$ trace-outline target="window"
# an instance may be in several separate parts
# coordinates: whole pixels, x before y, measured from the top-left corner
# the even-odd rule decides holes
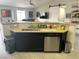
[[[21,21],[21,20],[26,18],[25,15],[25,11],[21,10],[17,10],[17,20],[20,21]]]

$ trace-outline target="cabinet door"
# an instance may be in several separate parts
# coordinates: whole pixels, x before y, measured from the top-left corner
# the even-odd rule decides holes
[[[31,42],[30,40],[31,46],[30,47],[32,51],[43,51],[44,41],[44,39],[42,38],[44,38],[42,34],[38,33],[32,33],[31,36]]]
[[[30,47],[31,42],[31,38],[29,34],[27,33],[14,33],[13,35],[15,39],[16,43],[16,51],[24,51],[31,50]]]
[[[22,51],[31,50],[30,46],[31,44],[31,38],[25,37],[17,37],[16,40],[16,50],[18,51]]]
[[[42,51],[43,51],[44,41],[43,37],[42,37],[38,36],[40,37],[32,37],[31,45],[31,49],[34,50],[39,51],[37,50]]]
[[[26,33],[26,36],[25,34],[23,35],[22,36],[17,34],[17,37],[15,34],[16,44],[16,50],[19,51],[43,51],[43,44],[44,42],[43,35],[34,33]]]

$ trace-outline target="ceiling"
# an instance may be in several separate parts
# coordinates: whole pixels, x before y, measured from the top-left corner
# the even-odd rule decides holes
[[[29,0],[0,0],[0,5],[4,5],[17,7],[30,7],[28,6],[29,4]],[[48,2],[49,1],[51,0],[32,0],[32,2],[35,6],[36,7],[43,4]]]

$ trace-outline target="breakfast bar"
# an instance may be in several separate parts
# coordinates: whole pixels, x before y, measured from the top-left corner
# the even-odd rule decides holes
[[[12,35],[15,41],[15,49],[16,51],[38,51],[38,52],[41,51],[42,52],[44,51],[44,52],[62,52],[65,48],[66,35],[67,35],[67,31],[60,31],[60,32],[57,31],[57,32],[55,31],[54,33],[53,31],[51,32],[51,31],[48,31],[48,32],[47,31],[45,32],[45,31],[12,31]],[[44,38],[49,37],[49,39],[48,39],[47,40]],[[53,39],[53,36],[54,38],[58,37],[58,39]],[[47,41],[52,41],[52,42],[47,42]],[[47,45],[47,43],[51,43]],[[50,46],[50,44],[52,44],[52,46]],[[53,42],[56,41],[56,42]],[[48,46],[46,47],[46,46]],[[51,38],[51,39],[50,39]],[[53,39],[53,40],[52,39]],[[49,46],[48,45],[49,45]],[[47,48],[48,47],[48,48]]]
[[[15,24],[13,30],[12,28],[10,29],[11,33],[11,37],[14,38],[12,40],[14,41],[11,41],[15,43],[13,45],[12,49],[13,48],[13,52],[17,51],[22,52],[20,51],[33,52],[61,52],[65,50],[65,45],[67,34],[68,31],[64,28],[67,28],[63,25],[62,24],[59,26],[59,25],[58,23],[57,25],[53,24],[55,25],[51,24],[53,25],[49,24],[45,24],[41,23],[41,24],[40,23],[38,24],[32,23],[32,25],[30,24],[29,26],[24,24],[20,25],[22,24],[18,24],[17,26],[17,23],[15,27]],[[49,25],[50,25],[52,26],[47,27],[45,27]],[[40,27],[38,29],[37,26],[38,26]],[[60,27],[61,26],[62,26],[64,27]],[[42,25],[40,26],[38,25]],[[11,52],[12,50],[11,48]],[[10,52],[10,50],[8,51]]]

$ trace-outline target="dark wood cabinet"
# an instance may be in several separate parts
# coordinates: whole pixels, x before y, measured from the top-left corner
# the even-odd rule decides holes
[[[61,33],[45,33],[37,32],[39,33],[35,32],[12,32],[12,35],[15,41],[15,50],[18,51],[44,51],[44,49],[45,37],[59,37],[59,41],[58,39],[59,43],[59,44],[58,47],[59,45],[59,50],[57,51],[61,52],[64,51],[65,47],[66,38],[67,32]]]
[[[43,51],[43,49],[44,39],[42,38],[44,38],[43,35],[44,34],[39,33],[41,34],[35,33],[14,33],[14,38],[16,41],[15,40],[16,44],[16,51]]]

